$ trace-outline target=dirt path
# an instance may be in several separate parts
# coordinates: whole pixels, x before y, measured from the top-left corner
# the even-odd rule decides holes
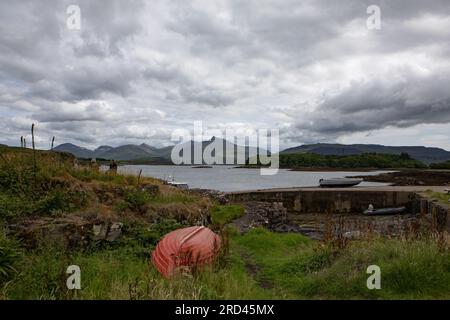
[[[244,261],[246,270],[259,285],[261,288],[266,289],[270,289],[274,288],[274,286],[273,282],[265,277],[262,271],[262,267],[256,263],[254,261],[250,255],[246,252],[244,250],[240,250],[239,253],[243,260]]]

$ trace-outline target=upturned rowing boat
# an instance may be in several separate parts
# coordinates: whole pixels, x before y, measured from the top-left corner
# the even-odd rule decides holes
[[[153,264],[164,277],[169,277],[184,269],[191,269],[194,267],[200,267],[212,263],[219,253],[221,242],[220,237],[208,228],[203,226],[195,226],[175,230],[167,234],[157,245],[155,249],[152,253],[151,259]]]

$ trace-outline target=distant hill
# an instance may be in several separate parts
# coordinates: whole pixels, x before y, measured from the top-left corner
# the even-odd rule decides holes
[[[122,161],[129,161],[135,163],[146,163],[171,164],[171,154],[174,146],[170,146],[159,148],[144,144],[136,145],[130,144],[116,147],[106,146],[101,146],[94,150],[80,147],[70,143],[65,143],[54,148],[55,151],[68,152],[79,158],[89,158],[112,159]],[[216,150],[216,155],[213,151],[212,156],[222,160],[222,164],[230,163],[237,164],[237,156],[238,152],[243,157],[245,162],[251,152],[256,153],[257,149],[252,147],[240,147],[226,140],[213,137],[211,140],[202,142],[188,141],[183,144],[186,150],[191,149],[191,164],[194,164],[194,151],[196,147],[202,150],[202,154],[205,149],[209,154],[212,147],[211,143],[215,142],[218,145],[222,144],[224,148]],[[234,155],[230,155],[226,153],[227,149],[234,150]]]
[[[408,153],[413,158],[428,164],[433,163],[444,162],[450,160],[450,152],[440,148],[419,146],[389,146],[370,144],[354,144],[350,145],[338,144],[332,144],[320,143],[318,144],[313,144],[303,145],[286,149],[280,153],[282,154],[299,153],[314,153],[322,155],[357,155],[365,153],[393,154],[398,155],[402,153]]]
[[[220,164],[245,164],[245,160],[251,155],[254,154],[256,155],[258,149],[254,147],[243,146],[239,146],[226,140],[214,137],[210,140],[201,142],[197,141],[189,141],[182,144],[186,150],[191,149],[191,164],[201,164],[199,163],[195,163],[194,154],[194,150],[198,149],[202,150],[202,154],[208,155],[215,159],[222,159]],[[228,154],[227,150],[232,150],[234,151]],[[217,147],[213,152],[213,150],[216,145]],[[170,158],[171,149],[169,152],[169,156]],[[218,148],[221,144],[222,148]],[[206,164],[205,160],[202,164]]]
[[[143,144],[139,145],[134,145],[130,144],[117,147],[105,146],[101,146],[94,150],[92,150],[74,145],[70,143],[65,143],[54,148],[55,151],[68,152],[79,158],[93,158],[110,159],[126,161],[130,160],[145,159],[151,160],[153,158],[158,158],[158,162],[162,162],[162,158],[166,158],[165,163],[170,159],[170,152],[168,154],[165,147],[160,149]],[[169,155],[168,158],[160,156],[162,155],[160,154]]]
[[[66,143],[59,145],[53,149],[55,151],[66,152],[70,153],[79,158],[91,158],[93,155],[93,151],[73,144],[71,143]]]
[[[314,144],[302,145],[284,150],[280,154],[305,153],[313,153],[323,155],[357,155],[365,153],[391,154],[398,155],[403,153],[407,153],[413,158],[421,161],[427,164],[444,162],[450,160],[450,152],[440,148],[419,146],[389,146],[369,144],[355,144],[351,145],[318,143],[320,144]],[[54,148],[55,151],[61,151],[68,152],[80,158],[94,158],[111,159],[125,161],[137,161],[141,163],[171,163],[171,154],[173,146],[159,148],[144,144],[136,145],[130,144],[116,147],[106,146],[101,146],[94,150],[87,149],[70,143],[65,143]],[[194,146],[205,150],[211,143],[217,139],[216,143],[223,143],[224,147],[223,150],[218,150],[217,157],[222,157],[224,164],[230,155],[226,155],[226,147],[235,150],[235,155],[228,159],[234,163],[236,163],[237,146],[228,141],[217,138],[214,138],[209,141],[198,142],[190,141],[185,143],[186,147],[190,143],[191,151],[194,150]],[[248,147],[239,149],[244,158],[247,159],[250,152],[256,152],[256,148]],[[193,152],[191,152],[191,163],[193,163]]]

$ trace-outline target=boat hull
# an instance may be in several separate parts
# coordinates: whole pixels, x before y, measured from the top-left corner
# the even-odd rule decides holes
[[[319,182],[320,186],[323,187],[330,188],[349,187],[355,186],[361,183],[363,179],[342,179],[338,178],[340,179],[329,179],[323,180],[322,178]]]
[[[365,210],[363,213],[363,214],[371,216],[382,215],[393,215],[402,213],[406,211],[406,207],[400,207],[396,208],[385,208],[374,210]]]
[[[167,234],[157,245],[151,256],[151,260],[153,264],[162,275],[167,278],[185,270],[189,271],[196,267],[201,267],[212,263],[219,253],[221,242],[220,237],[209,229],[203,226],[195,226],[186,228],[178,229]]]

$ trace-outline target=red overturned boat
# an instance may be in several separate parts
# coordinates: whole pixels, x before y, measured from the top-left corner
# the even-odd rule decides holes
[[[212,263],[219,253],[221,242],[220,237],[208,228],[203,226],[195,226],[175,230],[167,234],[157,245],[155,249],[152,253],[151,259],[153,264],[163,276],[167,278],[173,275],[179,271],[186,268],[199,267]]]

